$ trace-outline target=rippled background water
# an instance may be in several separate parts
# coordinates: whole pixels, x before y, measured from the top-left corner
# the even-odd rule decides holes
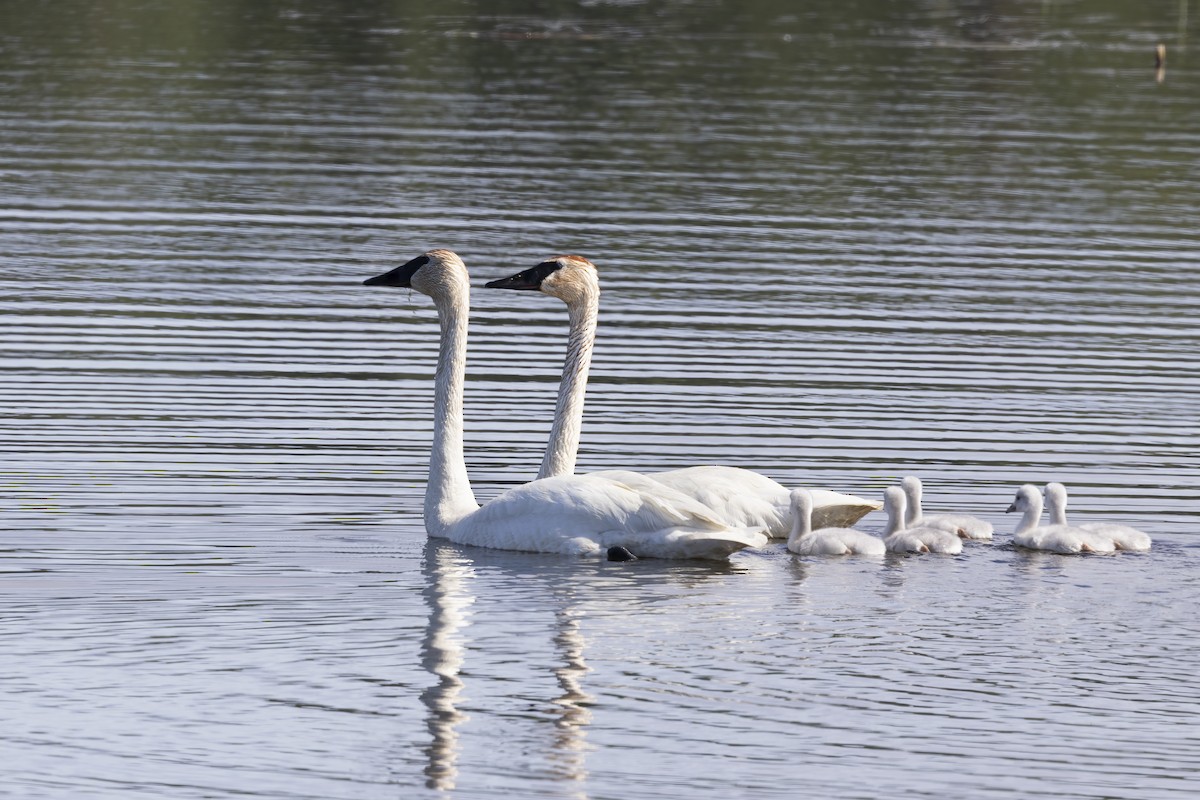
[[[1200,681],[1195,674],[1200,547],[1199,147],[1194,3],[858,2],[798,11],[786,2],[483,3],[147,2],[9,3],[0,8],[0,676],[0,794],[11,797],[883,797],[1188,797],[1200,778]],[[600,265],[605,294],[579,468],[741,464],[783,480],[873,495],[907,472],[926,480],[928,508],[969,510],[995,522],[1002,534],[958,558],[796,559],[776,545],[720,565],[678,563],[609,564],[427,544],[420,519],[437,329],[426,297],[363,288],[359,281],[435,245],[460,251],[480,284],[560,252],[582,252]],[[467,404],[468,463],[481,499],[533,475],[548,431],[566,327],[562,305],[544,296],[475,292]],[[1066,481],[1076,518],[1134,523],[1156,537],[1148,556],[1069,558],[1011,551],[1004,508],[1020,482]],[[1156,77],[1152,51],[1167,44],[1167,70]]]

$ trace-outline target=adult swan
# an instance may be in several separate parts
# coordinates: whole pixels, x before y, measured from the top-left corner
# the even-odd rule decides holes
[[[601,477],[569,476],[542,479],[510,489],[481,507],[477,503],[468,478],[463,451],[463,394],[469,303],[468,273],[462,260],[452,251],[435,249],[387,273],[364,281],[366,285],[410,287],[433,298],[441,330],[435,385],[435,419],[429,478],[423,507],[427,534],[464,544],[512,550],[601,556],[609,547],[622,547],[638,557],[722,559],[745,547],[765,544],[767,538],[758,532],[728,527],[693,503],[691,508],[673,502],[674,494],[664,486],[661,493]]]
[[[579,256],[567,255],[550,259],[510,277],[486,283],[486,288],[542,291],[567,303],[570,331],[552,431],[538,477],[569,475],[574,471],[580,439],[586,385],[596,331],[600,291],[597,270],[591,262]],[[772,538],[787,538],[792,530],[793,515],[790,490],[770,478],[750,470],[726,466],[701,466],[645,474],[711,508],[725,523],[733,526],[765,529]],[[813,502],[812,523],[813,528],[846,527],[883,504],[824,489],[810,489]],[[600,476],[619,474],[604,471],[590,474]]]

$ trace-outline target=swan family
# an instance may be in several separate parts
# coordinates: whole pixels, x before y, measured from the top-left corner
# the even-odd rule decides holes
[[[557,256],[506,278],[486,283],[486,288],[538,291],[562,300],[568,308],[569,337],[550,438],[536,479],[508,490],[481,506],[476,500],[467,472],[463,448],[463,410],[469,304],[469,274],[461,258],[452,251],[436,248],[367,281],[365,285],[411,288],[433,299],[441,333],[435,375],[434,429],[424,507],[426,534],[463,544],[520,551],[600,556],[622,561],[645,557],[723,559],[742,549],[760,547],[773,538],[786,540],[788,550],[803,555],[881,555],[885,553],[962,553],[964,540],[991,540],[994,528],[987,521],[963,514],[923,515],[921,482],[913,475],[883,493],[888,520],[883,539],[847,526],[882,506],[879,502],[823,488],[789,488],[757,472],[731,466],[703,465],[661,472],[610,470],[575,475],[587,381],[597,326],[600,290],[597,269],[580,256]],[[1149,536],[1128,526],[1094,524],[1072,527],[1065,522],[1066,490],[1054,482],[1045,491],[1052,525],[1040,526],[1043,499],[1034,486],[1022,486],[1009,510],[1024,512],[1012,541],[1017,547],[1066,553],[1149,550]]]

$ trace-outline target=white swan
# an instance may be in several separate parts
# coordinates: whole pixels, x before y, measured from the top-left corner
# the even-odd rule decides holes
[[[1075,526],[1098,536],[1110,539],[1117,550],[1138,551],[1147,551],[1151,549],[1152,542],[1149,535],[1130,526],[1108,523],[1085,523]],[[1046,508],[1052,524],[1068,525],[1066,514],[1067,498],[1067,490],[1063,484],[1056,482],[1046,484],[1044,493]]]
[[[654,493],[605,478],[565,476],[538,480],[506,491],[482,507],[477,504],[468,478],[463,451],[463,393],[469,301],[467,268],[456,254],[447,250],[432,250],[389,272],[363,282],[368,285],[410,287],[431,297],[437,309],[441,333],[435,383],[435,417],[429,480],[425,494],[424,517],[428,534],[464,544],[523,551],[600,555],[611,547],[623,547],[636,556],[721,559],[745,547],[766,544],[764,534],[730,527],[698,510],[694,500],[682,498],[692,509],[675,502],[682,497],[661,486]]]
[[[1036,486],[1025,484],[1019,488],[1013,503],[1008,507],[1007,512],[1021,511],[1023,515],[1016,528],[1012,541],[1015,546],[1027,549],[1048,551],[1064,554],[1075,554],[1085,552],[1103,553],[1115,550],[1112,542],[1080,528],[1062,524],[1039,526],[1043,506],[1041,495]]]
[[[551,435],[538,478],[573,474],[579,445],[587,378],[595,338],[600,292],[597,269],[588,259],[568,254],[551,259],[509,277],[487,283],[485,288],[539,291],[564,301],[568,308],[570,332]],[[791,533],[793,517],[790,490],[770,478],[750,470],[726,466],[700,466],[646,474],[650,478],[686,494],[714,511],[727,525],[764,529],[771,538],[786,538]],[[810,489],[814,503],[812,524],[818,528],[850,525],[869,512],[880,508],[881,503],[824,489]],[[622,473],[604,471],[590,474],[614,477]]]
[[[965,539],[988,540],[993,539],[993,527],[991,523],[973,516],[960,514],[944,514],[924,515],[922,509],[923,485],[916,476],[907,476],[901,480],[901,485],[907,496],[906,528],[919,525],[943,528]]]
[[[813,530],[811,519],[813,501],[811,493],[806,489],[793,489],[790,496],[793,522],[787,545],[789,551],[802,555],[846,555],[850,554],[883,555],[887,551],[881,539],[856,529],[840,527],[830,527]]]
[[[905,518],[907,502],[903,488],[893,486],[886,489],[884,493],[884,504],[888,519],[884,540],[887,551],[892,552],[958,554],[962,552],[962,541],[955,533],[941,528],[920,525],[913,527],[905,527]]]

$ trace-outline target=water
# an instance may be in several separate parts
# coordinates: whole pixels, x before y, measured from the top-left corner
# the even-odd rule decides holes
[[[531,4],[502,16],[454,2],[432,12],[225,0],[201,4],[12,4],[0,12],[0,504],[0,675],[0,794],[12,797],[760,797],[1187,797],[1199,776],[1196,675],[1200,372],[1197,96],[1192,5],[865,3],[797,13],[790,4]],[[954,558],[796,559],[776,545],[721,565],[641,562],[622,565],[427,544],[420,520],[436,341],[433,309],[422,295],[362,288],[360,281],[436,245],[460,251],[480,284],[561,252],[581,252],[599,264],[605,291],[579,469],[724,463],[874,497],[905,473],[925,479],[929,510],[968,510],[995,522],[1001,535]],[[475,292],[467,396],[467,455],[477,494],[484,499],[534,474],[549,426],[566,325],[562,305],[546,296]],[[1075,519],[1134,523],[1156,538],[1148,556],[1071,558],[1011,551],[1004,509],[1022,481],[1069,485]],[[1153,47],[1168,44],[1167,70],[1155,80]]]

